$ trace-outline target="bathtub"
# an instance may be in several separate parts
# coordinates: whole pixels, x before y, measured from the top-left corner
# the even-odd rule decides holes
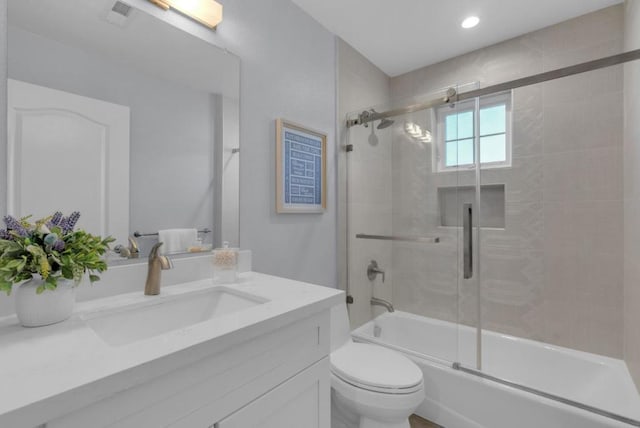
[[[354,340],[382,345],[402,352],[418,364],[424,374],[426,398],[416,413],[447,428],[530,428],[548,427],[577,428],[618,427],[640,426],[640,409],[640,398],[624,361],[488,331],[482,333],[483,373],[620,415],[633,420],[627,423],[616,420],[573,406],[452,368],[452,362],[460,362],[464,367],[475,368],[476,329],[469,327],[397,311],[384,314],[351,332]]]

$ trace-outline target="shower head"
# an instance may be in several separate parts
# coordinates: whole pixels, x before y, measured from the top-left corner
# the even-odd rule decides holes
[[[386,128],[390,126],[394,123],[394,120],[391,120],[386,118],[381,120],[377,127],[379,130]]]

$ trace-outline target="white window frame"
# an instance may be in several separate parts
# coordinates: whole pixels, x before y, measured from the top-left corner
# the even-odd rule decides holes
[[[474,152],[474,163],[461,165],[446,166],[445,121],[446,116],[475,110],[475,98],[457,103],[453,108],[447,105],[435,109],[433,122],[436,122],[435,151],[435,166],[437,172],[445,172],[469,169],[475,169],[475,164],[478,158],[478,154]],[[501,104],[505,104],[505,160],[493,162],[481,162],[480,169],[499,168],[512,167],[512,93],[510,91],[480,98],[480,109],[482,109]],[[474,143],[475,148],[475,139],[480,137],[473,135]],[[474,121],[476,116],[474,113]]]

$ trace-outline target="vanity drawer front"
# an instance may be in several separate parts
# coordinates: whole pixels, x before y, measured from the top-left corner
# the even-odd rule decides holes
[[[271,428],[294,427],[317,428],[328,428],[330,424],[330,378],[327,374],[330,370],[329,356],[320,361],[226,418],[215,425],[215,428],[246,428],[250,427]],[[188,427],[208,426],[195,419],[190,419],[194,422],[179,426]]]
[[[195,363],[113,396],[71,414],[48,423],[46,428],[59,428],[142,427],[156,428],[169,426],[191,414],[204,412],[212,422],[220,420],[328,355],[329,351],[329,312],[325,311],[316,315],[285,326],[221,352],[214,354]],[[174,426],[191,426],[178,423]]]

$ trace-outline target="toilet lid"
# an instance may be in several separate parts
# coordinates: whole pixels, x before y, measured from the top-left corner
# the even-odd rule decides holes
[[[365,389],[388,393],[408,393],[413,392],[421,387],[423,377],[420,369],[410,359],[395,351],[380,346],[358,343],[348,343],[332,353],[330,359],[333,373],[346,382]]]

